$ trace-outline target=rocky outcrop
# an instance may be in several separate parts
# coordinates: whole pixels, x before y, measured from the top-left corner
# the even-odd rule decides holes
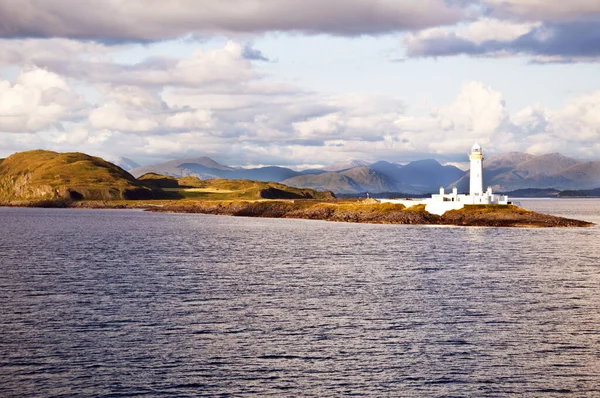
[[[158,208],[152,208],[151,211],[214,214],[235,216],[258,217],[316,219],[321,220],[345,222],[395,224],[443,225],[470,226],[513,227],[585,227],[593,225],[592,223],[537,213],[510,205],[502,206],[487,205],[483,207],[475,206],[447,212],[442,216],[431,214],[425,211],[423,205],[414,206],[409,208],[396,204],[374,204],[323,202],[311,203],[307,201],[292,202],[278,201],[261,201],[257,202],[199,202],[184,205],[175,203]]]

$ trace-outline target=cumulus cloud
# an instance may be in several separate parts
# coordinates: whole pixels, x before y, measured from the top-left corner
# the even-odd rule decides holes
[[[152,115],[145,109],[139,111],[135,108],[125,107],[118,103],[112,102],[103,105],[95,109],[90,113],[89,118],[90,125],[94,128],[101,129],[135,132],[145,132],[154,131],[159,128],[159,123],[148,116]]]
[[[156,134],[167,134],[174,131],[206,130],[212,128],[212,112],[207,109],[193,108],[186,106],[181,108],[169,106],[163,99],[160,91],[154,91],[136,86],[115,86],[107,85],[100,88],[102,95],[102,102],[90,111],[88,121],[90,129],[133,133]]]
[[[60,128],[62,122],[67,121],[74,117],[77,110],[81,104],[81,100],[71,89],[65,79],[56,74],[40,69],[33,69],[21,72],[13,85],[8,81],[0,81],[0,131],[9,132],[34,132],[52,127]]]
[[[429,115],[416,117],[408,114],[404,104],[394,98],[351,94],[321,99],[310,93],[266,98],[254,97],[257,103],[247,104],[249,112],[229,112],[226,108],[203,110],[187,105],[191,109],[166,119],[171,126],[163,135],[149,135],[139,153],[155,155],[169,153],[171,157],[205,154],[230,164],[328,164],[333,161],[357,158],[373,161],[383,159],[394,161],[428,157],[459,161],[464,160],[466,150],[476,141],[497,153],[513,151],[526,151],[532,153],[562,152],[567,155],[584,158],[597,158],[598,143],[600,139],[600,92],[575,97],[559,110],[551,110],[538,103],[513,114],[508,111],[501,93],[479,82],[466,82],[454,100],[448,104],[430,109]]]
[[[168,2],[152,0],[129,0],[125,3],[119,0],[79,0],[75,2],[68,0],[2,0],[0,4],[0,36],[15,38],[32,37],[36,38],[61,37],[109,42],[140,41],[155,41],[184,36],[190,34],[198,36],[218,34],[245,33],[261,33],[269,31],[289,31],[343,35],[375,34],[457,23],[461,17],[461,8],[450,6],[444,0],[423,0],[417,1],[381,0],[374,2],[359,0],[328,0],[326,5],[320,0],[305,0],[300,2],[295,0],[173,0]]]
[[[134,64],[121,64],[105,58],[95,59],[76,59],[68,63],[63,62],[50,64],[50,68],[55,67],[63,73],[75,78],[96,83],[104,83],[118,85],[130,85],[162,87],[167,86],[197,87],[207,85],[224,84],[228,85],[243,81],[251,80],[259,76],[252,67],[251,63],[243,54],[244,49],[238,42],[228,41],[223,48],[218,48],[205,51],[198,49],[189,58],[181,59],[161,57],[150,58]]]
[[[249,61],[243,45],[232,41],[220,48],[197,52],[186,58],[151,58],[135,64],[114,66],[102,46],[96,55],[81,46],[84,56],[78,57],[72,41],[60,41],[61,49],[73,56],[67,64],[61,64],[63,73],[37,68],[25,69],[14,82],[0,81],[0,137],[4,150],[25,150],[39,147],[57,150],[76,150],[107,157],[120,155],[143,161],[190,156],[207,155],[228,164],[327,164],[333,161],[352,159],[403,161],[416,158],[432,157],[463,162],[465,150],[475,141],[498,152],[558,150],[572,156],[596,158],[600,138],[600,93],[590,93],[574,98],[559,110],[551,110],[537,103],[511,115],[507,109],[501,92],[480,82],[465,82],[454,100],[434,107],[429,105],[425,113],[415,116],[403,101],[386,95],[350,94],[324,95],[277,82],[256,72],[258,65]],[[460,33],[463,39],[475,43],[519,39],[523,32],[538,29],[538,23],[516,22],[508,27],[487,30],[485,23],[468,25]],[[78,82],[88,83],[84,90],[93,90],[86,103],[72,89]],[[49,52],[44,57],[45,63],[52,63],[53,57]],[[437,31],[429,30],[428,34],[435,36]]]
[[[600,142],[600,91],[587,94],[570,100],[563,109],[553,113],[550,128],[555,133],[581,143],[596,143]]]
[[[510,117],[511,123],[518,128],[521,133],[525,136],[528,136],[546,133],[550,123],[550,115],[551,111],[539,103],[537,104],[528,106]]]
[[[433,144],[435,147],[458,150],[460,148],[468,147],[469,142],[478,141],[482,143],[489,142],[502,124],[506,122],[508,115],[503,98],[501,93],[483,85],[479,82],[468,82],[462,85],[461,91],[455,100],[450,104],[437,109],[432,113],[441,128],[445,131],[450,132],[454,139]]]
[[[365,141],[378,140],[390,131],[397,131],[397,126],[394,122],[403,112],[406,106],[403,102],[386,97],[360,94],[349,94],[338,96],[334,96],[325,100],[324,104],[332,111],[293,123],[294,130],[299,138],[328,140],[344,138],[345,139],[359,139]]]

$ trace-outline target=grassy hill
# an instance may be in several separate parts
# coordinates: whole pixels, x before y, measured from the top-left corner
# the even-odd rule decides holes
[[[14,201],[31,201],[64,199],[68,200],[95,199],[107,200],[122,199],[147,199],[152,198],[152,191],[145,187],[131,175],[119,167],[100,158],[91,156],[81,153],[60,153],[42,150],[36,150],[12,154],[0,163],[0,200],[9,202]]]
[[[216,179],[201,180],[195,177],[186,177],[178,178],[151,173],[147,173],[137,179],[143,184],[153,189],[161,189],[170,193],[175,193],[184,198],[188,198],[212,200],[230,200],[285,199],[331,199],[335,197],[331,192],[322,192],[311,189],[305,189],[290,187],[279,183],[248,180],[238,180]]]

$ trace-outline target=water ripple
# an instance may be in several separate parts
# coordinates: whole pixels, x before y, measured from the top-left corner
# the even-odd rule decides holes
[[[0,397],[38,396],[353,396],[600,396],[600,264],[600,229],[540,230],[491,228],[448,228],[330,223],[317,221],[254,219],[131,211],[37,209],[0,209],[0,269]],[[588,219],[600,214],[600,202],[584,201],[579,213]],[[573,203],[561,210],[575,218]],[[529,202],[531,206],[549,207],[549,202]]]

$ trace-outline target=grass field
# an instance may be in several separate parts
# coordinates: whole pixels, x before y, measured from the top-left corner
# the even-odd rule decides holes
[[[311,189],[303,189],[291,187],[279,183],[248,180],[211,179],[203,180],[193,177],[177,178],[150,173],[141,176],[138,180],[149,187],[178,195],[182,198],[212,200],[238,200],[243,199],[247,200],[266,199],[300,199],[304,198],[317,199],[330,199],[335,197],[331,192],[321,192]]]

